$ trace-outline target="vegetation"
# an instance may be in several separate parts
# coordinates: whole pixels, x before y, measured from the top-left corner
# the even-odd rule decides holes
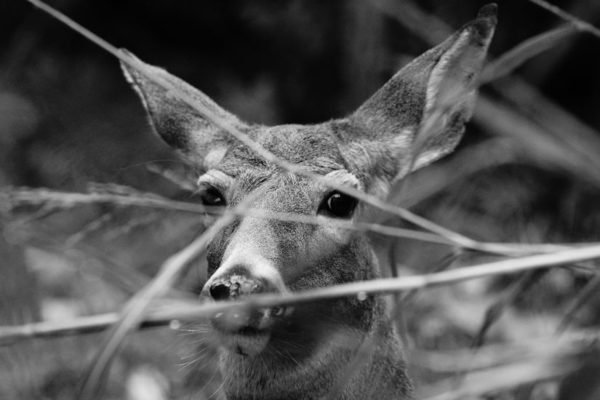
[[[474,117],[458,153],[409,177],[394,189],[386,212],[369,223],[348,228],[374,231],[381,258],[390,265],[390,280],[323,289],[284,297],[258,296],[249,306],[291,303],[325,297],[381,293],[394,298],[419,399],[594,399],[598,397],[597,324],[599,279],[597,274],[600,170],[598,63],[600,4],[591,0],[564,0],[558,9],[542,0],[500,3],[499,27]],[[235,214],[227,214],[210,226],[212,210],[200,206],[194,196],[195,168],[185,164],[151,134],[143,112],[121,75],[114,58],[23,1],[2,16],[3,44],[0,62],[0,184],[0,222],[4,240],[0,241],[0,398],[115,398],[140,399],[215,398],[220,382],[202,317],[235,304],[199,305],[194,298],[207,276],[202,251],[214,232]],[[446,37],[456,26],[472,18],[481,4],[476,1],[420,1],[364,0],[313,2],[308,0],[256,1],[221,0],[186,3],[161,2],[61,2],[54,5],[103,38],[179,75],[246,120],[259,123],[317,122],[348,113],[405,62]],[[263,216],[299,221],[299,215]],[[237,214],[253,213],[240,207]]]

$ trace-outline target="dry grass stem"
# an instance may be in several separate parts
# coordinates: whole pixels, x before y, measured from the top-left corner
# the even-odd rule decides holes
[[[142,322],[148,307],[153,300],[164,295],[169,290],[191,261],[199,257],[206,247],[220,231],[228,225],[237,217],[232,213],[228,215],[223,215],[202,234],[186,247],[166,260],[162,265],[158,274],[124,306],[118,322],[113,325],[104,344],[93,362],[83,381],[80,398],[84,399],[93,399],[97,397],[107,371],[115,355],[120,348],[126,335],[137,328]],[[253,200],[253,196],[249,196],[235,208],[242,209]]]
[[[442,350],[431,350],[415,349],[411,350],[412,363],[426,369],[439,373],[467,372],[485,369],[507,364],[515,363],[542,356],[548,356],[548,350],[571,352],[584,348],[589,348],[598,345],[599,332],[595,331],[582,330],[568,333],[560,338],[552,335],[530,338],[525,338],[516,342],[490,344],[483,346],[474,352],[470,349]]]
[[[548,380],[558,379],[578,368],[577,356],[580,352],[576,354],[556,354],[552,353],[551,357],[547,356],[512,364],[500,366],[481,371],[471,372],[458,381],[452,379],[447,382],[443,382],[428,390],[437,394],[429,396],[425,395],[420,397],[423,400],[459,400],[480,398],[485,395],[510,389],[520,386]]]
[[[265,212],[264,210],[248,208],[244,209],[224,209],[220,207],[209,207],[189,202],[184,202],[167,199],[156,195],[137,192],[135,195],[126,195],[99,193],[82,193],[60,192],[43,189],[5,189],[0,191],[0,198],[4,199],[5,207],[12,211],[21,206],[41,206],[45,208],[68,209],[81,205],[102,204],[111,204],[117,206],[128,206],[143,207],[198,214],[250,216],[249,217],[270,219],[287,222],[333,226],[351,230],[376,232],[383,235],[424,241],[428,242],[452,245],[451,241],[437,235],[425,232],[366,222],[357,222],[335,221],[316,216],[277,212]]]
[[[146,78],[168,91],[198,112],[201,115],[216,126],[232,135],[236,139],[267,161],[297,175],[308,177],[318,182],[349,195],[391,214],[399,217],[423,229],[444,237],[458,246],[479,249],[483,251],[494,251],[493,247],[485,246],[472,239],[436,224],[403,208],[388,203],[374,196],[370,195],[348,186],[342,185],[331,179],[309,172],[303,167],[279,158],[251,139],[242,132],[206,108],[198,104],[191,97],[174,87],[167,81],[147,70],[145,66],[129,55],[113,46],[55,9],[38,0],[27,0],[34,5],[68,26],[105,50],[132,68],[136,70]]]
[[[526,40],[496,59],[490,62],[483,72],[481,80],[482,85],[509,75],[520,66],[543,52],[548,50],[556,46],[579,31],[577,28],[570,24],[566,24],[540,34]]]
[[[493,325],[498,322],[504,313],[508,308],[531,288],[534,284],[538,282],[546,271],[543,270],[539,271],[530,271],[526,273],[515,282],[489,306],[486,310],[484,318],[473,342],[473,348],[480,348],[485,343],[486,335]]]
[[[583,288],[571,302],[567,307],[563,314],[564,316],[557,328],[557,334],[561,334],[565,332],[576,317],[577,316],[577,312],[586,302],[590,301],[593,297],[598,295],[600,287],[600,274],[597,273],[593,278],[589,280]]]
[[[193,203],[171,200],[152,194],[135,192],[135,195],[126,195],[98,193],[83,193],[59,192],[43,189],[6,189],[0,191],[0,198],[4,199],[5,206],[12,210],[22,206],[32,205],[50,208],[68,209],[79,205],[102,204],[143,207],[200,214],[245,216],[306,224],[323,225],[364,232],[372,232],[387,236],[448,245],[456,245],[445,237],[430,233],[369,222],[351,222],[340,220],[332,220],[323,217],[279,212],[265,212],[264,210],[248,208],[232,209],[223,209],[219,207],[208,207]],[[465,245],[463,249],[503,256],[517,256],[538,253],[552,252],[574,246],[585,245],[584,243],[554,244],[497,243],[489,242],[477,242],[471,245]]]
[[[145,317],[144,321],[166,324],[173,320],[194,320],[239,307],[258,308],[298,304],[320,300],[367,294],[387,294],[408,291],[458,283],[470,280],[545,268],[600,258],[600,244],[596,244],[552,253],[503,260],[436,273],[406,277],[373,280],[314,289],[286,295],[269,294],[253,296],[242,302],[222,301],[190,306],[189,302],[153,311]],[[82,324],[87,328],[91,326],[99,330],[114,322],[115,314],[93,317],[90,323],[82,323],[80,318],[74,323],[57,325],[52,329],[52,324],[44,323],[27,325],[20,328],[0,329],[0,343],[7,343],[8,339],[13,340],[39,336],[48,336],[77,331],[76,326]],[[106,321],[104,325],[97,321]],[[180,258],[178,262],[185,261]]]
[[[186,247],[168,258],[152,280],[134,276],[144,284],[119,312],[79,318],[64,322],[44,322],[15,326],[0,326],[0,346],[8,346],[23,340],[108,331],[83,381],[79,398],[89,400],[97,398],[111,364],[128,334],[140,328],[163,326],[179,320],[196,321],[230,309],[251,309],[300,304],[344,297],[406,293],[404,300],[414,291],[471,280],[525,272],[526,276],[488,309],[477,339],[477,346],[482,345],[487,331],[509,305],[534,282],[543,269],[600,259],[600,244],[524,244],[483,242],[453,231],[397,205],[402,186],[393,186],[388,199],[384,200],[311,172],[302,166],[276,156],[240,130],[150,70],[143,63],[99,37],[41,0],[26,0],[85,37],[184,103],[268,162],[284,170],[310,179],[354,197],[362,202],[410,223],[422,230],[410,230],[373,222],[333,220],[318,216],[280,213],[248,208],[255,197],[251,194],[238,206],[231,209],[207,207],[189,202],[177,201],[123,187],[123,192],[113,193],[101,187],[97,193],[67,193],[41,189],[0,189],[0,213],[18,213],[21,207],[41,207],[42,211],[69,210],[77,206],[102,204],[129,207],[139,207],[197,214],[199,218],[216,215],[216,221]],[[465,250],[507,257],[497,261],[419,275],[355,282],[285,294],[258,294],[239,301],[207,301],[201,304],[182,298],[166,302],[165,297],[193,260],[197,259],[220,231],[240,217],[262,218],[304,224],[323,225],[451,246],[460,254]],[[537,164],[567,171],[600,187],[600,142],[596,132],[517,78],[506,78],[506,84],[496,90],[506,101],[498,101],[482,94],[475,110],[474,120],[493,132],[510,138],[508,148],[525,148],[484,160],[490,165],[508,163],[525,156]],[[554,379],[576,370],[583,347],[582,343],[570,341],[556,346],[547,342],[540,343],[525,354],[513,352],[494,357],[484,349],[474,366],[480,370],[441,383],[420,397],[427,400],[449,400],[475,397],[529,383]],[[577,32],[586,31],[600,38],[600,29],[543,0],[528,0],[556,15],[569,23],[526,40],[488,65],[478,86],[509,75],[518,67],[539,54],[553,48]],[[424,12],[414,3],[389,0],[370,0],[374,5],[434,45],[453,31],[442,21]],[[436,106],[419,127],[413,150],[413,158],[419,152],[421,143],[439,130],[447,108],[455,107],[453,100],[463,93],[444,93],[445,102]],[[370,339],[357,346],[356,355],[339,381],[334,384],[330,396],[338,395],[377,343]],[[592,296],[600,284],[597,274],[574,301],[559,328],[560,332],[566,328],[577,309]],[[429,196],[474,171],[472,165],[461,170],[451,179],[440,177],[421,190],[419,196]],[[67,247],[77,244],[90,233],[101,229],[113,214],[110,210],[67,240]],[[186,190],[194,190],[193,185],[169,171],[152,170]],[[465,361],[476,359],[472,353],[463,353]],[[150,222],[154,216],[149,216],[134,223]]]
[[[569,22],[574,25],[578,29],[590,33],[599,38],[600,38],[600,29],[589,23],[583,20],[572,15],[558,7],[544,0],[528,0],[531,2],[543,8],[559,17],[564,20]]]
[[[185,178],[185,177],[173,171],[166,168],[163,168],[155,164],[149,164],[146,169],[151,172],[158,175],[177,186],[183,190],[193,192],[198,189],[197,188],[193,181]]]
[[[514,77],[506,77],[501,84],[494,86],[512,106],[494,99],[484,93],[480,94],[473,118],[478,124],[497,135],[512,138],[526,147],[528,155],[541,166],[549,166],[567,171],[578,179],[584,179],[596,186],[600,186],[600,164],[597,160],[597,155],[600,151],[598,140],[599,134],[568,113],[565,109],[550,101],[527,83]],[[389,0],[371,0],[372,4],[422,38],[430,45],[435,45],[451,34],[452,30],[449,26],[438,18],[425,12],[412,2],[396,2]],[[547,48],[548,40],[542,40],[535,43],[540,49],[531,49],[530,58]],[[524,116],[523,111],[535,107],[535,115]],[[519,51],[521,64],[527,60],[527,54]]]
[[[553,139],[542,126],[519,113],[515,112],[515,109],[505,104],[487,97],[481,96],[476,105],[476,111],[473,118],[476,122],[486,127],[489,132],[504,136],[510,137],[522,144],[528,151],[529,158],[539,165],[565,171],[578,179],[586,181],[600,188],[600,175],[596,172],[600,169],[591,168],[589,163],[581,161],[583,157],[577,152],[573,152],[570,146]]]

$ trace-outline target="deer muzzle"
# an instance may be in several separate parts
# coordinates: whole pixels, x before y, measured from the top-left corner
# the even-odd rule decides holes
[[[264,293],[277,293],[282,291],[275,284],[267,279],[255,277],[248,273],[232,273],[224,276],[214,277],[209,280],[203,290],[203,295],[215,301],[226,301],[237,300],[241,303],[239,307],[235,307],[215,314],[210,320],[212,326],[216,332],[218,339],[224,347],[242,355],[254,355],[260,353],[268,343],[271,330],[275,324],[290,313],[291,309],[283,307],[257,308],[243,304],[243,300],[253,295]]]

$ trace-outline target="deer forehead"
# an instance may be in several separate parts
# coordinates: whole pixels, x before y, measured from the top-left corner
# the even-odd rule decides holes
[[[303,200],[306,204],[316,201],[325,192],[331,191],[331,187],[308,178],[288,173],[274,164],[268,162],[242,143],[237,142],[230,145],[219,161],[205,174],[198,179],[198,185],[208,184],[219,189],[229,197],[228,204],[235,204],[248,193],[258,190],[263,192],[259,198],[264,203],[273,201],[285,205],[284,209]],[[357,189],[363,189],[364,185],[356,175],[348,171],[347,163],[340,150],[340,137],[330,123],[315,125],[283,125],[271,127],[254,127],[246,133],[250,138],[281,159],[297,164],[307,172],[326,177],[336,185],[344,185]]]
[[[297,164],[301,164],[314,169],[319,173],[326,173],[332,170],[346,168],[346,163],[340,151],[340,142],[333,130],[330,123],[315,125],[282,125],[270,127],[252,127],[247,133],[248,137],[269,152],[282,159]],[[235,167],[240,165],[242,170],[248,167],[271,167],[260,156],[243,144],[236,142],[227,150],[221,163],[220,168],[230,168],[235,175]]]

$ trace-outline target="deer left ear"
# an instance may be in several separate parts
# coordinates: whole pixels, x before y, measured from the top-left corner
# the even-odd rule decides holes
[[[155,132],[170,146],[191,161],[208,169],[215,165],[223,156],[233,141],[232,137],[225,131],[201,115],[194,106],[208,110],[222,121],[242,132],[247,130],[248,126],[232,114],[222,108],[202,92],[163,69],[144,63],[126,50],[122,50],[131,61],[135,68],[128,64],[121,63],[125,75],[140,97],[146,109]],[[190,103],[182,100],[183,95]],[[163,86],[156,82],[164,82]]]
[[[484,63],[496,24],[496,5],[490,4],[481,9],[476,19],[467,24],[444,42],[420,56],[401,70],[353,114],[348,120],[362,132],[360,147],[369,154],[369,164],[377,163],[379,171],[383,171],[387,179],[397,179],[434,161],[453,151],[462,136],[465,123],[470,119],[473,109],[479,75]]]

